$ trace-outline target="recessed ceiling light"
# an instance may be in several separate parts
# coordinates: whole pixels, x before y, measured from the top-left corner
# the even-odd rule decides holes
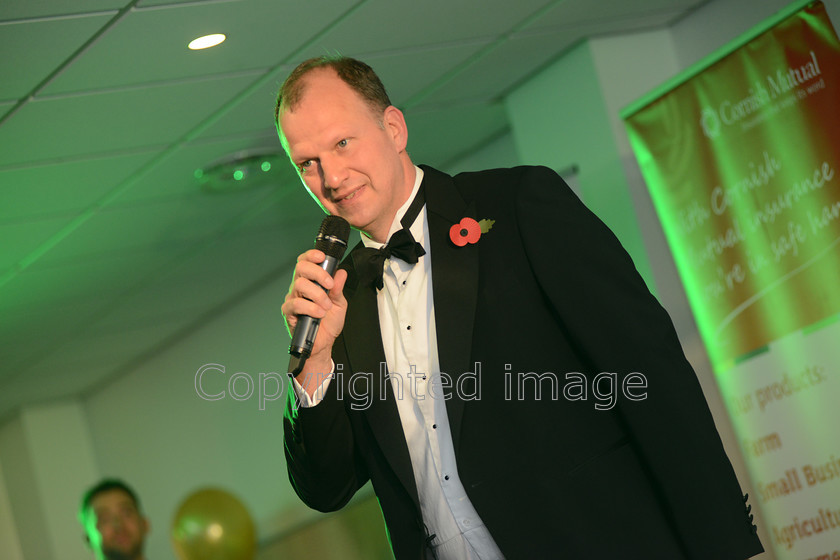
[[[209,48],[217,45],[223,42],[227,37],[223,34],[211,34],[206,36],[198,37],[189,43],[188,48],[192,50],[197,50]]]
[[[277,147],[271,147],[244,150],[223,157],[194,172],[194,176],[198,183],[204,191],[212,193],[235,192],[271,185],[276,186],[289,180],[291,166],[288,165],[288,158],[282,150],[278,153]]]

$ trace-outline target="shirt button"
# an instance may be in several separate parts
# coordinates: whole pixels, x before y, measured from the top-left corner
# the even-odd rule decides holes
[[[435,429],[437,428],[437,425],[435,424],[433,424],[432,428]]]
[[[411,330],[411,326],[409,324],[407,327],[407,330]]]
[[[446,475],[445,474],[444,479],[448,481],[450,477],[448,476],[450,475]]]

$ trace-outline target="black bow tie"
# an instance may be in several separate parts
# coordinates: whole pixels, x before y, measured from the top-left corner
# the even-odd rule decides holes
[[[401,220],[402,229],[398,230],[391,236],[386,245],[379,249],[365,247],[358,249],[352,253],[353,263],[361,283],[374,285],[378,290],[384,287],[383,278],[384,261],[389,258],[396,257],[410,264],[416,264],[421,256],[426,254],[421,244],[415,241],[409,229],[425,203],[422,184],[420,189],[405,214]]]

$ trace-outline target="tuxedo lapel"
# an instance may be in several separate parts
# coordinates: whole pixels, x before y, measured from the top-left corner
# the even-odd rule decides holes
[[[359,285],[354,265],[348,267],[348,290],[344,291],[348,301],[348,307],[343,334],[350,371],[344,371],[345,377],[360,372],[373,374],[369,391],[371,403],[363,412],[382,452],[415,503],[419,505],[418,493],[405,437],[390,382],[385,376],[387,369],[380,328],[375,287],[368,285]],[[356,253],[355,249],[350,255],[351,259]]]
[[[460,248],[451,241],[449,234],[451,226],[465,217],[477,218],[474,204],[467,205],[458,192],[451,177],[431,168],[423,166],[431,249],[433,294],[440,369],[451,377],[453,385],[447,392],[446,406],[456,454],[459,448],[459,439],[464,402],[457,396],[457,383],[459,376],[466,372],[474,372],[474,365],[470,362],[478,280],[478,247],[473,243]]]

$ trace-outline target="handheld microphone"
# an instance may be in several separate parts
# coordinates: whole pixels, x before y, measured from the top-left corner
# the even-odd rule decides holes
[[[350,233],[350,225],[343,217],[330,215],[324,218],[315,241],[315,249],[325,252],[326,258],[319,266],[333,277],[345,252]],[[294,375],[301,371],[306,360],[310,356],[313,344],[320,324],[320,319],[301,314],[298,319],[289,350],[291,357],[289,367],[289,372]]]

